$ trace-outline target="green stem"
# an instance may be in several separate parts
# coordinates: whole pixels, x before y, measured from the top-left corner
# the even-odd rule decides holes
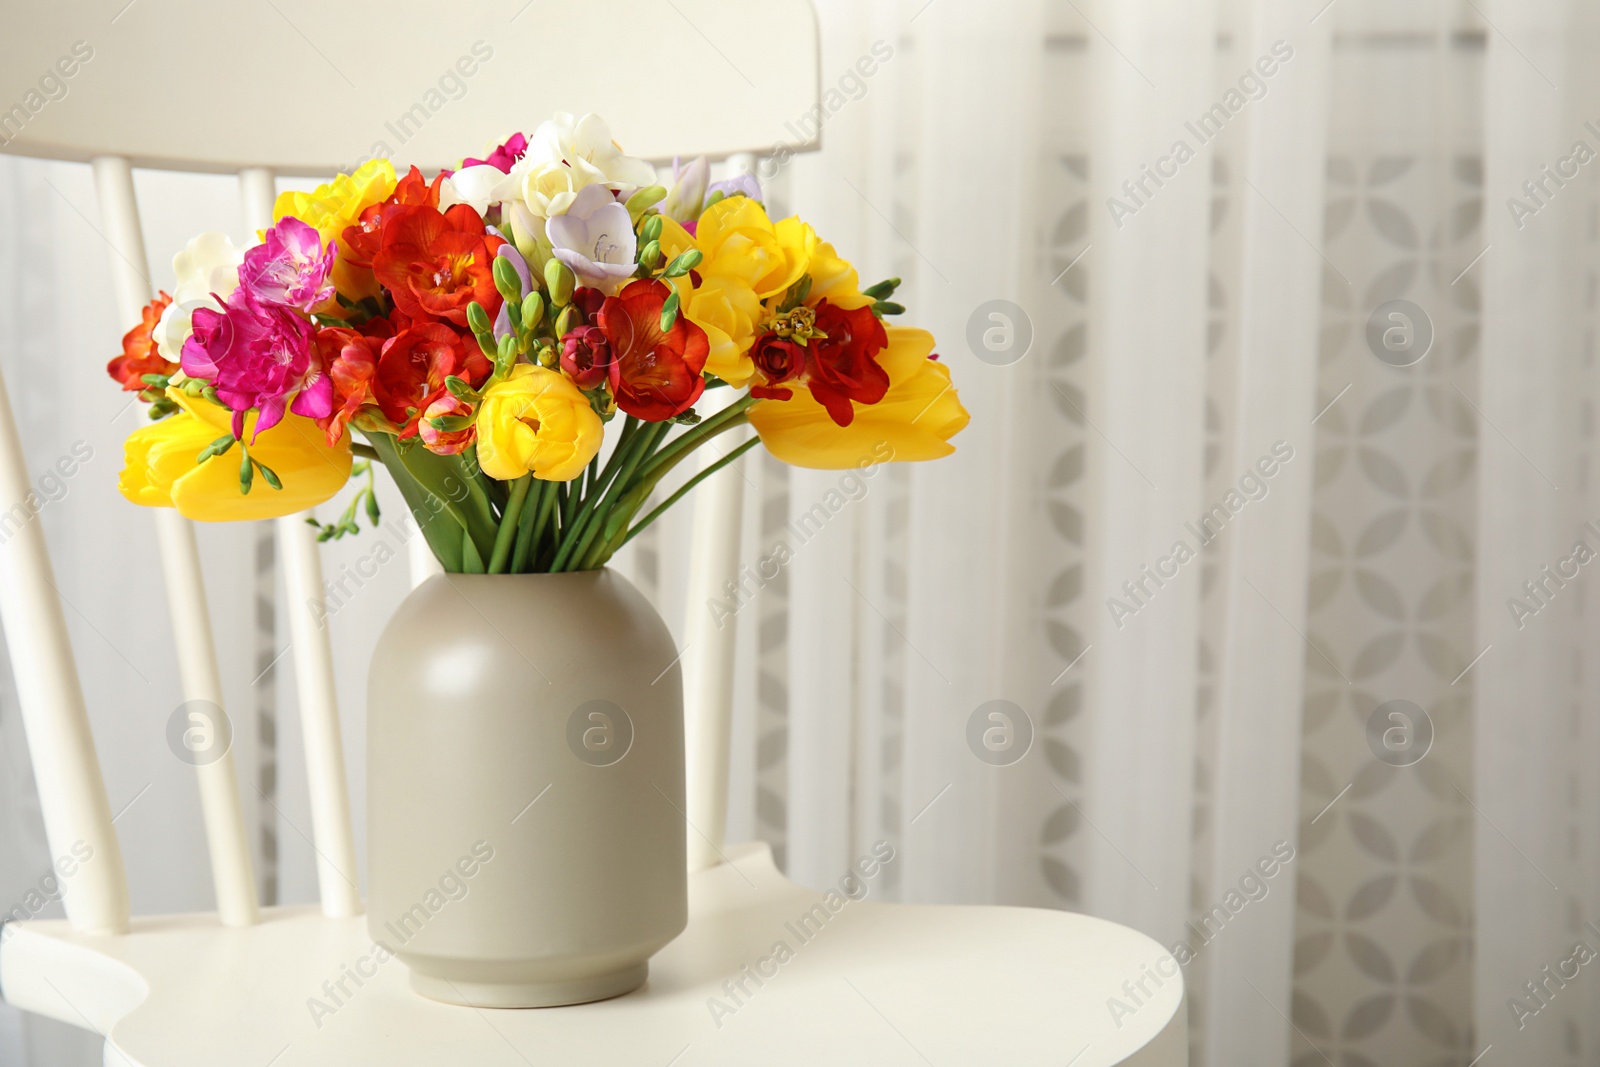
[[[545,483],[544,494],[534,533],[533,543],[538,548],[532,559],[531,570],[540,571],[539,561],[544,558],[547,570],[550,560],[545,559],[547,549],[553,557],[558,532],[553,524],[559,494],[557,483]],[[550,536],[546,537],[546,528],[550,527]]]
[[[574,489],[573,483],[561,483],[560,498],[560,511],[561,525],[564,530],[571,527],[575,515],[578,509],[581,485]]]
[[[651,477],[661,468],[663,473],[685,455],[713,436],[732,426],[746,421],[746,412],[756,402],[756,398],[745,396],[693,427],[662,449],[647,468],[640,472],[640,479]]]
[[[584,546],[575,558],[573,569],[591,569],[601,566],[610,553],[604,550],[615,535],[620,524],[623,528],[642,504],[643,498],[636,495],[641,480],[638,473],[649,465],[661,440],[665,437],[669,429],[668,424],[660,424],[653,439],[649,441],[632,469],[619,477],[594,517],[591,527],[584,532]]]
[[[585,507],[599,499],[595,496],[596,486],[602,492],[608,487],[618,471],[620,463],[626,455],[625,449],[638,432],[643,423],[635,417],[627,415],[622,432],[605,465],[599,472],[597,479],[590,482],[583,500]],[[591,463],[591,471],[595,470],[594,463]],[[582,507],[578,513],[582,513]]]
[[[363,444],[359,442],[352,442],[351,446],[353,455],[371,460],[381,460],[381,456],[376,449],[369,445]]]
[[[630,528],[621,539],[608,546],[607,558],[614,553],[663,514],[667,510],[702,481],[731,463],[761,443],[759,437],[753,437],[695,475],[641,520]]]
[[[533,480],[531,474],[517,479],[511,486],[506,504],[502,513],[488,568],[490,574],[504,573],[512,550],[523,504],[529,489],[529,483]]]
[[[615,503],[635,472],[670,426],[668,423],[656,423],[647,427],[635,435],[628,443],[617,472],[598,502],[586,502],[583,512],[567,534],[552,566],[552,570],[575,570],[580,568],[604,516],[610,514]]]
[[[608,538],[614,536],[617,529],[631,520],[660,481],[680,462],[701,445],[715,436],[744,424],[749,420],[743,411],[698,436],[689,447],[680,449],[673,456],[663,449],[636,479],[613,513],[613,526],[607,533]],[[683,444],[688,438],[684,436],[673,444]]]
[[[544,489],[549,483],[532,479],[528,498],[523,502],[521,511],[518,516],[516,542],[512,552],[510,568],[510,573],[526,573],[534,541],[534,534],[538,516],[542,506]]]

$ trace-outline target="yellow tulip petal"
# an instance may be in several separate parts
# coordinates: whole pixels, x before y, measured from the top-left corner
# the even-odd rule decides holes
[[[809,260],[809,272],[813,281],[807,300],[813,304],[824,298],[835,306],[851,310],[872,304],[874,300],[861,294],[858,274],[852,264],[838,256],[831,243],[821,242],[816,247]]]
[[[855,415],[849,427],[839,427],[805,389],[796,389],[790,400],[762,400],[750,409],[749,417],[767,449],[781,460],[795,466],[823,469],[841,469],[885,462],[913,462],[938,458],[955,451],[948,440],[966,426],[969,418],[956,393],[947,366],[927,358],[934,346],[932,335],[922,330],[900,327],[888,327],[889,344],[879,358],[892,383],[883,400],[874,405],[853,404]]]
[[[202,400],[194,400],[174,391],[170,394],[185,410],[132,433],[124,444],[125,466],[119,479],[119,489],[128,500],[144,506],[172,506],[189,519],[206,522],[237,521],[280,517],[313,507],[332,497],[348,481],[352,460],[348,438],[329,448],[324,435],[312,420],[288,413],[278,425],[260,434],[250,448],[251,456],[275,472],[284,488],[276,491],[257,473],[250,494],[240,492],[239,476],[242,454],[237,444],[225,454],[197,465],[198,453],[229,430],[231,418],[226,410]],[[254,418],[247,421],[246,440],[250,439]]]

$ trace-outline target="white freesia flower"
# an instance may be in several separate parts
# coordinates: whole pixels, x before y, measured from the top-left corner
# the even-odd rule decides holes
[[[154,337],[161,355],[170,362],[180,362],[182,345],[192,333],[192,314],[197,308],[206,307],[222,310],[217,298],[225,299],[238,287],[238,273],[245,251],[235,247],[226,233],[208,232],[194,238],[172,259],[176,282],[172,295],[174,300],[164,311],[154,331]]]
[[[627,208],[617,201],[609,189],[597,184],[585,187],[573,202],[570,212],[548,219],[547,233],[553,247],[553,254],[575,273],[582,284],[596,288],[608,295],[635,272],[636,238]]]
[[[526,159],[536,165],[563,162],[581,177],[580,185],[605,184],[615,188],[626,186],[645,186],[655,183],[654,167],[646,161],[627,156],[612,138],[609,128],[598,115],[587,114],[576,120],[569,113],[557,113],[553,118],[541,124],[530,139]]]
[[[706,157],[702,156],[692,161],[688,166],[680,169],[675,162],[675,181],[660,209],[663,215],[680,223],[688,222],[698,218],[701,213],[709,182],[710,170]]]
[[[444,211],[457,204],[466,203],[481,215],[486,214],[490,205],[510,200],[517,196],[520,186],[516,168],[509,174],[490,164],[481,164],[460,169],[444,179],[440,187],[440,210]]]
[[[544,220],[565,214],[583,188],[601,184],[614,190],[651,185],[655,180],[655,170],[648,162],[628,156],[615,144],[603,119],[591,114],[575,120],[571,114],[560,113],[540,125],[530,139],[525,155],[513,165],[509,175],[488,164],[464,168],[442,181],[440,195],[441,211],[462,202],[484,215],[492,204],[521,203],[532,215]]]

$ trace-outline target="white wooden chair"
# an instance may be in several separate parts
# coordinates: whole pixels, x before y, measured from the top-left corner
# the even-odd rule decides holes
[[[306,609],[291,612],[322,895],[320,907],[258,908],[232,759],[197,767],[218,913],[131,918],[123,868],[40,523],[0,543],[0,603],[52,855],[83,841],[94,854],[65,884],[67,920],[12,923],[0,944],[0,995],[15,1006],[101,1033],[108,1062],[149,1067],[556,1062],[643,1065],[742,1063],[1176,1065],[1187,1062],[1183,982],[1156,941],[1102,920],[1045,910],[855,903],[812,919],[823,896],[785,881],[764,845],[724,846],[733,628],[722,634],[692,610],[686,644],[691,842],[689,929],[654,959],[646,988],[616,1000],[569,1008],[492,1012],[437,1004],[410,993],[400,963],[376,964],[355,891],[337,871],[356,869],[329,644]],[[819,102],[819,45],[808,0],[623,0],[483,7],[425,2],[219,4],[205,0],[119,0],[96,10],[5,1],[0,69],[47,72],[81,40],[94,52],[73,74],[70,96],[4,125],[5,151],[93,164],[122,319],[133,323],[151,294],[132,178],[133,166],[238,174],[249,223],[269,224],[275,174],[325,176],[366,156],[364,135],[426,168],[558,109],[605,114],[632,153],[659,160],[700,153],[748,168]],[[223,700],[191,524],[163,511],[157,521],[186,699]],[[698,490],[690,604],[702,603],[736,572],[741,478],[725,475]],[[291,604],[306,605],[322,585],[310,527],[291,517],[277,525]],[[0,380],[0,513],[27,494],[29,482],[4,385]],[[418,76],[454,69],[466,95],[435,108]],[[690,68],[710,109],[668,88]],[[1133,988],[1138,1010],[1117,1020],[1107,1002]],[[337,1003],[336,1018],[307,1011],[310,996]],[[410,116],[403,147],[390,135],[396,115]]]

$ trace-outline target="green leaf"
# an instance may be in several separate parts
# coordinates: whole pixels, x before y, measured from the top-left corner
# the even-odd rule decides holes
[[[460,472],[454,465],[423,449],[409,449],[402,454],[395,437],[386,434],[372,433],[365,435],[385,464],[434,553],[446,570],[459,573],[463,556],[463,542],[468,539],[467,527],[475,521],[447,489],[448,479],[455,478],[459,489]],[[492,524],[487,533],[488,543],[492,545]]]
[[[463,540],[462,549],[462,565],[461,572],[468,574],[486,574],[486,568],[483,560],[471,538]]]

